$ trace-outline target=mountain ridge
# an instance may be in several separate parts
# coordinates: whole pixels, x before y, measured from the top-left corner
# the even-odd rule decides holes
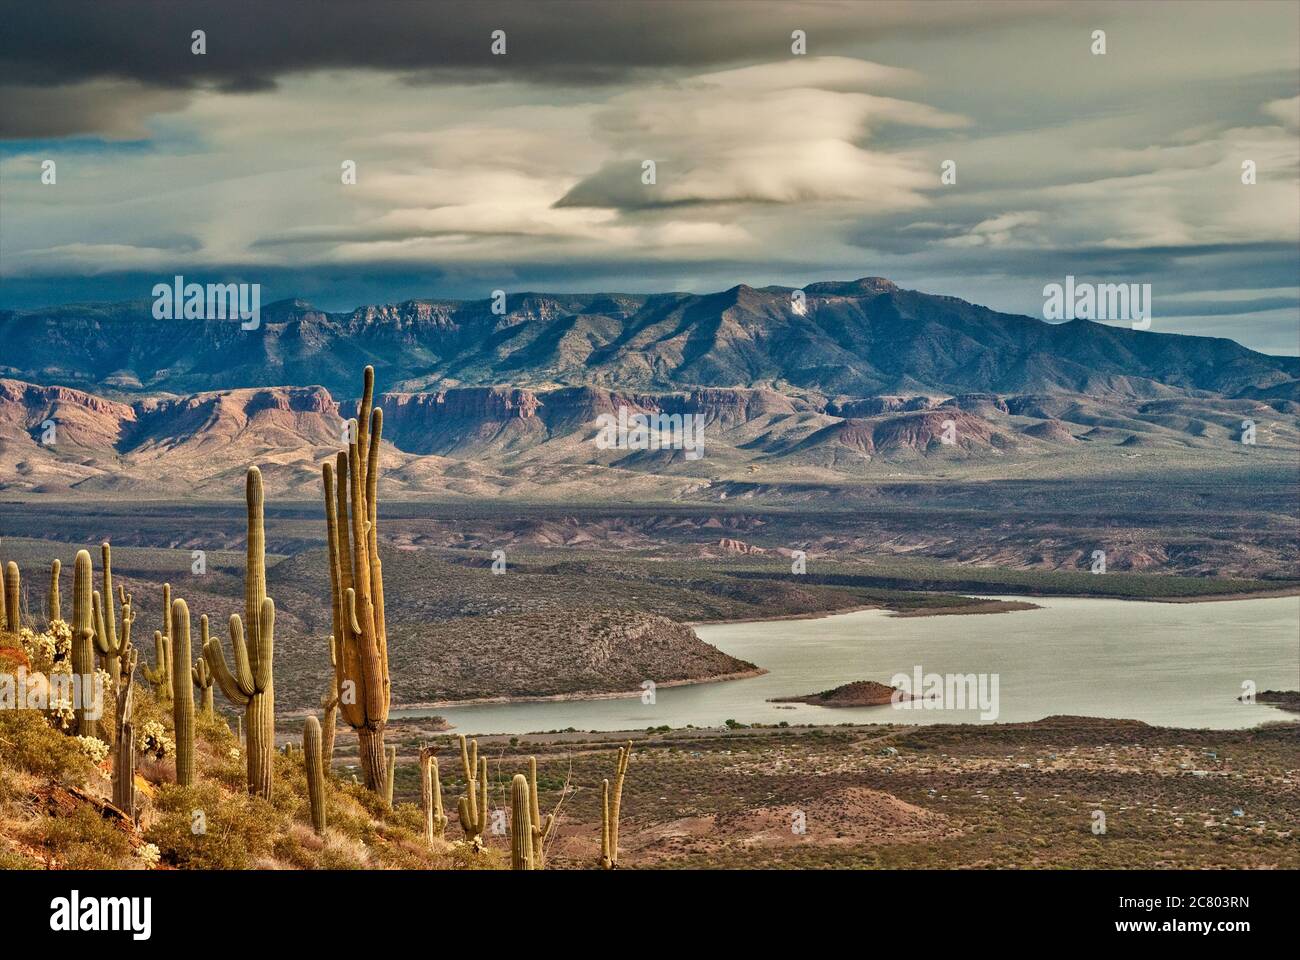
[[[319,310],[300,298],[284,298],[262,308],[260,329],[248,331],[228,320],[154,320],[147,300],[0,311],[0,377],[124,396],[318,384],[346,396],[361,365],[374,364],[379,381],[394,392],[427,392],[461,386],[592,387],[659,393],[697,388],[767,389],[839,396],[1061,393],[1146,399],[1184,395],[1300,399],[1300,359],[1257,353],[1227,339],[1129,330],[1088,321],[1053,324],[1031,317],[1001,313],[957,299],[901,289],[882,277],[807,284],[802,314],[791,303],[794,288],[737,286],[713,293],[589,294],[516,293],[508,296],[504,315],[493,314],[490,300],[415,299],[336,312]]]

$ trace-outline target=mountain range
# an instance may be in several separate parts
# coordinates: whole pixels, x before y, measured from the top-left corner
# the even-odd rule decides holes
[[[232,320],[154,320],[147,302],[0,312],[0,490],[86,494],[227,495],[247,462],[259,462],[276,492],[315,497],[320,462],[337,448],[362,366],[374,364],[385,414],[385,484],[407,495],[718,499],[736,484],[749,494],[793,496],[809,484],[909,475],[1089,474],[1141,465],[1292,462],[1300,443],[1300,359],[1259,354],[1228,340],[1138,331],[1086,321],[1051,324],[869,279],[807,285],[802,312],[788,289],[739,287],[711,295],[515,294],[499,316],[488,301],[419,300],[328,314],[296,299],[266,306],[254,331]],[[633,413],[699,414],[706,429],[707,455],[695,462],[678,450],[598,449],[596,419],[622,407]],[[1251,448],[1240,442],[1247,422],[1257,431]]]

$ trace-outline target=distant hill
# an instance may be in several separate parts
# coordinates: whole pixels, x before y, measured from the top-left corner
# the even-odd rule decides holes
[[[1136,331],[1084,321],[1057,324],[996,312],[958,299],[904,290],[879,277],[807,285],[804,313],[795,312],[790,288],[738,286],[715,294],[510,294],[505,315],[493,314],[490,301],[422,300],[362,307],[344,314],[322,311],[299,299],[276,302],[262,309],[260,329],[245,332],[235,320],[155,320],[149,301],[0,312],[0,375],[41,385],[76,386],[100,393],[188,393],[256,387],[323,385],[337,396],[351,395],[360,367],[371,362],[384,388],[410,392],[459,386],[574,387],[663,392],[709,387],[815,392],[830,398],[918,394],[1083,394],[1095,397],[1155,398],[1194,392],[1267,400],[1300,400],[1300,359],[1258,354],[1230,340]]]

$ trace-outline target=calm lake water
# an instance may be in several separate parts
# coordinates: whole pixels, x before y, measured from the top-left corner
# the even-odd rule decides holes
[[[396,716],[435,713],[448,717],[459,732],[519,734],[575,727],[580,730],[638,729],[653,726],[720,726],[728,717],[743,723],[983,722],[979,710],[870,708],[838,708],[768,703],[768,698],[809,694],[862,678],[887,683],[895,673],[986,674],[998,675],[998,722],[1031,721],[1058,713],[1129,719],[1176,727],[1242,728],[1292,716],[1269,706],[1238,703],[1243,681],[1253,680],[1257,689],[1296,689],[1300,682],[1300,596],[1210,603],[1173,604],[1073,598],[1028,598],[1042,609],[991,615],[897,618],[875,609],[817,619],[700,626],[696,634],[723,651],[766,668],[770,673],[754,678],[657,690],[655,704],[643,704],[639,698],[480,705],[424,711],[393,711]]]

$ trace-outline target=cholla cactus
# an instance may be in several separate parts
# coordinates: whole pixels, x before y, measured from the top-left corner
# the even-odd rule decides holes
[[[605,869],[612,869],[618,867],[618,834],[622,792],[624,779],[632,749],[632,741],[627,741],[625,745],[619,748],[615,782],[612,794],[609,780],[604,780],[602,790],[602,830],[600,866]]]
[[[245,611],[249,621],[249,636],[246,644],[243,625],[238,615],[231,616],[229,626],[235,664],[234,675],[227,667],[219,639],[214,635],[208,641],[206,659],[218,685],[233,705],[245,708],[247,780],[249,792],[267,799],[271,798],[274,743],[274,695],[272,670],[274,646],[274,603],[265,591],[265,563],[264,502],[261,475],[257,467],[249,467],[246,478],[248,541],[245,587]]]
[[[75,739],[79,747],[94,764],[99,765],[107,758],[109,751],[109,746],[98,738],[78,735]]]
[[[419,755],[421,790],[421,806],[424,818],[424,830],[426,843],[433,846],[435,839],[440,840],[444,837],[448,819],[444,813],[438,764],[434,748],[427,745],[421,748]]]
[[[512,813],[511,826],[511,868],[515,870],[534,870],[533,849],[533,828],[531,820],[530,790],[528,780],[521,774],[516,774],[513,778],[511,788]]]
[[[166,735],[164,726],[159,721],[148,721],[142,726],[141,731],[137,744],[137,748],[140,753],[151,756],[157,760],[161,760],[175,751],[175,742]]]
[[[341,698],[340,708],[345,720],[358,733],[360,762],[366,786],[383,797],[386,791],[384,732],[388,717],[390,699],[383,582],[377,535],[377,489],[382,413],[373,403],[374,371],[366,366],[363,391],[357,418],[350,423],[348,450],[337,454],[337,483],[333,464],[326,462],[322,467],[330,573],[336,679],[336,690],[355,694]]]
[[[476,739],[468,748],[466,739],[462,734],[459,738],[463,772],[466,780],[466,795],[458,800],[458,816],[466,840],[476,852],[483,849],[487,819],[488,797],[487,777],[488,765],[486,757],[479,759]]]

